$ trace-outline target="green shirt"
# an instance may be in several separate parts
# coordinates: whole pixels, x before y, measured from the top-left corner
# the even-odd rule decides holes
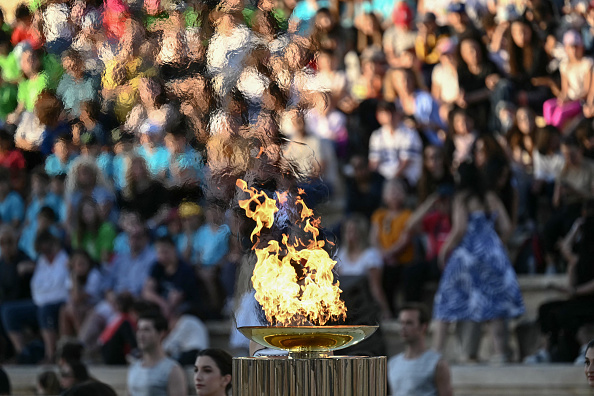
[[[18,60],[13,50],[12,52],[5,56],[0,55],[0,75],[3,80],[9,82],[16,82],[21,76],[21,72]]]
[[[72,247],[76,249],[84,249],[91,257],[95,261],[100,262],[101,260],[102,253],[106,252],[108,253],[112,253],[114,248],[114,241],[117,235],[115,227],[110,222],[105,222],[100,227],[95,236],[88,232],[84,234],[81,243],[78,242],[78,238],[73,238],[72,243]]]
[[[47,75],[43,72],[38,74],[35,78],[31,79],[27,79],[19,83],[18,88],[18,94],[17,99],[19,104],[23,104],[26,111],[32,112],[34,111],[34,107],[39,95],[42,91],[48,87]]]

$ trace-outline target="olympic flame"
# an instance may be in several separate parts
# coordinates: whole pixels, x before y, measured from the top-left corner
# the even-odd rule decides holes
[[[346,318],[346,307],[340,296],[339,282],[334,282],[332,270],[336,263],[323,248],[325,244],[325,240],[318,240],[320,220],[313,217],[313,210],[307,207],[300,195],[296,197],[295,204],[301,208],[299,226],[311,237],[307,242],[297,239],[289,241],[289,236],[283,235],[281,243],[275,240],[269,241],[266,247],[258,248],[259,239],[254,245],[257,262],[251,279],[256,292],[255,297],[262,306],[269,323],[281,325],[323,325],[331,320]],[[257,222],[251,236],[252,242],[264,227],[271,228],[274,222],[274,215],[279,209],[277,205],[285,204],[288,199],[288,194],[277,194],[277,200],[268,197],[266,193],[247,186],[246,182],[239,179],[235,185],[251,195],[249,199],[239,201],[239,206],[245,210],[247,216]]]

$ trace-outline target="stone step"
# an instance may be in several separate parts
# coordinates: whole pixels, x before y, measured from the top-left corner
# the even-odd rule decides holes
[[[536,366],[516,365],[510,365],[498,367],[475,365],[473,366],[452,366],[452,380],[455,396],[499,396],[503,395],[540,396],[590,395],[594,392],[588,386],[581,366],[563,365],[540,365]],[[42,368],[31,366],[5,366],[12,383],[14,396],[23,396],[34,395],[34,388],[35,378]],[[92,366],[89,370],[92,376],[109,384],[116,389],[119,395],[125,395],[125,388],[127,367]],[[186,371],[188,377],[189,390],[191,390],[191,368]]]

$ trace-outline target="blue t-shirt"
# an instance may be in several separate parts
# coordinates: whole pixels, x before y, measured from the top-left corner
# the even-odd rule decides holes
[[[50,154],[46,159],[45,164],[45,171],[50,177],[56,176],[62,174],[67,174],[72,166],[73,158],[72,156],[68,159],[66,163],[62,163],[58,157],[54,154]]]
[[[52,153],[52,149],[55,141],[58,137],[71,134],[71,130],[70,127],[67,123],[61,122],[55,127],[53,128],[46,126],[43,132],[42,137],[42,142],[39,148],[40,152],[45,156],[46,156]]]
[[[113,162],[114,157],[111,153],[107,152],[102,152],[97,156],[96,161],[97,165],[103,174],[108,180],[112,180],[114,175]]]
[[[171,162],[181,169],[192,169],[196,173],[193,175],[196,180],[201,180],[203,175],[203,160],[202,156],[199,152],[188,146],[184,153],[173,156],[170,155]]]
[[[127,169],[126,158],[128,154],[119,154],[114,157],[112,163],[113,180],[115,189],[120,192],[126,185],[126,175]]]
[[[137,154],[144,158],[146,160],[148,168],[152,175],[155,176],[163,172],[163,171],[167,172],[169,168],[169,164],[170,154],[166,148],[162,146],[157,147],[150,153],[144,146],[140,146],[137,150]]]
[[[75,80],[70,74],[64,73],[56,89],[57,96],[62,100],[65,109],[71,116],[75,118],[79,117],[81,113],[80,108],[82,102],[95,100],[97,96],[96,82],[93,78],[85,77],[79,81]]]
[[[0,217],[3,223],[11,223],[15,220],[22,221],[24,217],[25,213],[25,206],[24,202],[22,198],[17,192],[11,191],[1,203],[0,201]]]
[[[225,224],[221,225],[214,232],[211,228],[209,224],[204,225],[198,230],[194,239],[194,248],[202,265],[206,267],[215,265],[228,253],[229,245],[229,238],[231,234],[229,227]]]
[[[156,281],[157,287],[157,292],[162,298],[167,299],[170,292],[176,290],[184,293],[184,301],[191,302],[197,302],[199,298],[198,290],[195,273],[191,267],[182,261],[179,261],[177,271],[171,275],[166,274],[163,266],[157,262],[153,265],[149,276]]]

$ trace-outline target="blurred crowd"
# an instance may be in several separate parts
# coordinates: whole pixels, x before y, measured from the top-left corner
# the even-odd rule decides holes
[[[209,344],[203,321],[231,317],[245,290],[236,291],[239,269],[251,245],[242,215],[232,209],[237,178],[272,192],[299,186],[310,206],[322,205],[337,224],[328,225],[340,239],[338,275],[369,278],[370,301],[384,319],[395,317],[398,300],[422,301],[425,282],[438,280],[446,257],[439,253],[452,228],[451,214],[460,165],[470,162],[479,170],[482,184],[500,200],[511,223],[510,231],[501,235],[517,273],[569,273],[568,299],[577,306],[568,320],[565,301],[540,312],[549,352],[563,344],[556,360],[570,360],[577,356],[578,330],[594,319],[590,302],[594,292],[589,235],[593,222],[594,159],[594,4],[584,0],[481,0],[462,3],[437,0],[355,0],[342,2],[322,0],[32,0],[17,7],[11,23],[0,14],[0,170],[0,358],[23,362],[54,361],[57,339],[73,336],[108,364],[122,364],[135,346],[135,318],[147,309],[158,309],[167,317],[171,331],[163,347],[181,362]]]

